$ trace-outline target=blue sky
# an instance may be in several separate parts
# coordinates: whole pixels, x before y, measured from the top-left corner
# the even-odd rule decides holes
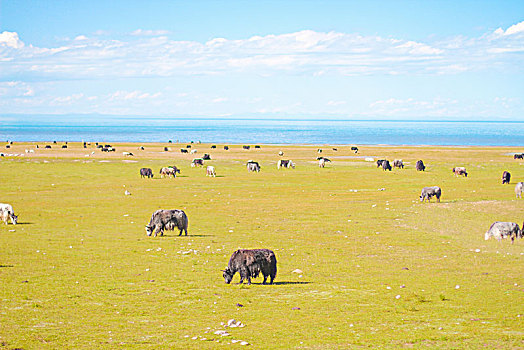
[[[330,118],[359,119],[459,119],[524,120],[524,1],[147,1],[46,1],[2,0],[0,4],[0,114],[85,114],[156,116]]]

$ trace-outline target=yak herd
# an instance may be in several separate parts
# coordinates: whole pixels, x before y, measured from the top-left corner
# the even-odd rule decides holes
[[[269,276],[271,285],[276,277],[277,263],[275,253],[268,249],[239,249],[231,255],[227,268],[222,271],[225,282],[229,284],[232,280],[234,275],[238,272],[240,276],[240,285],[246,280],[251,285],[251,278],[257,278],[261,272],[265,285]],[[176,209],[172,210],[158,210],[154,212],[146,229],[147,236],[163,234],[164,230],[172,230],[176,228],[180,231],[179,236],[184,232],[187,237],[188,220],[184,211]],[[513,243],[516,238],[522,238],[524,234],[524,222],[522,229],[514,222],[500,222],[494,222],[485,234],[486,241],[492,237],[500,241],[505,238],[510,238]],[[439,186],[432,186],[421,189],[420,201],[430,201],[434,196],[439,203],[442,192]],[[395,159],[392,164],[386,159],[380,159],[376,162],[377,168],[381,168],[385,171],[391,171],[392,167],[401,169],[405,166],[403,160]],[[247,172],[260,172],[261,166],[257,161],[249,160],[246,164]],[[159,174],[170,174],[174,177],[181,171],[175,166],[162,168]],[[296,168],[293,161],[280,159],[277,163],[277,168]],[[451,172],[456,176],[469,176],[465,167],[454,167]],[[524,183],[519,181],[515,188],[516,197],[521,199]],[[153,177],[152,170],[148,168],[142,168],[139,173],[143,177]],[[204,158],[194,158],[191,167],[204,166]],[[509,184],[511,175],[508,171],[504,171],[502,178],[502,184]],[[319,167],[324,168],[326,163],[332,161],[324,157],[317,157]],[[415,167],[417,171],[425,171],[426,167],[422,160],[418,160]],[[215,170],[213,166],[207,166],[206,175],[215,177]],[[249,150],[249,146],[244,146],[243,149]],[[279,156],[283,156],[283,152],[279,151]],[[321,148],[316,151],[321,154]]]
[[[240,285],[246,280],[249,285],[252,278],[256,278],[262,273],[264,285],[269,277],[271,285],[276,277],[277,269],[277,261],[274,252],[268,249],[239,249],[232,254],[226,269],[222,271],[225,282],[229,284],[236,272],[240,273]],[[153,213],[149,222],[145,227],[147,235],[162,236],[165,230],[179,230],[179,237],[184,233],[188,236],[188,218],[184,210],[174,209],[170,210],[160,209]],[[512,222],[497,222],[493,223],[485,234],[486,241],[492,237],[500,241],[506,237],[513,241],[517,238],[524,238],[524,222],[522,228],[517,224]],[[0,204],[0,217],[7,226],[9,219],[13,225],[17,224],[18,218],[10,204]],[[421,189],[420,201],[430,201],[434,196],[439,203],[442,191],[437,185]],[[379,159],[376,163],[378,168],[382,168],[383,171],[391,171],[392,167],[404,169],[404,162],[400,159],[394,160],[392,164],[386,159]],[[159,173],[161,177],[170,177],[175,178],[177,173],[180,174],[180,169],[175,166],[167,166],[160,169]],[[261,167],[258,162],[250,160],[246,164],[247,172],[261,172]],[[295,163],[291,160],[280,159],[277,164],[277,168],[295,168]],[[191,163],[192,167],[204,166],[204,160],[212,159],[206,154],[201,158],[195,158]],[[467,177],[468,173],[465,167],[455,167],[451,170],[454,175]],[[141,178],[153,178],[153,171],[149,168],[140,168],[140,174]],[[524,189],[524,182],[518,182],[515,187],[516,198],[520,198]],[[502,184],[510,184],[511,174],[507,171],[503,171]],[[327,162],[332,162],[327,158],[318,156],[319,167],[324,168]],[[426,167],[422,160],[418,160],[415,167],[417,171],[425,171]],[[206,169],[206,175],[215,177],[215,167],[209,165]],[[110,145],[96,145],[106,152],[114,152],[114,148]],[[524,159],[524,154],[514,154],[514,159]],[[249,150],[250,146],[243,146],[244,150]],[[352,151],[358,152],[358,148],[352,147]],[[181,149],[182,153],[187,153],[187,149]],[[229,146],[224,146],[224,150],[228,150]],[[279,151],[279,156],[283,156],[283,152]],[[323,152],[319,148],[318,153]],[[212,148],[216,148],[215,144]]]

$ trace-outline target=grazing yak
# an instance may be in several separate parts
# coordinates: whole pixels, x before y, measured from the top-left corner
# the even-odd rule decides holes
[[[246,164],[246,165],[248,172],[260,172],[261,167],[260,167],[259,163],[251,160],[249,160]]]
[[[229,146],[225,145],[227,146],[224,146],[224,150],[229,150]]]
[[[202,157],[203,160],[211,160],[211,156],[209,154],[205,153]]]
[[[381,167],[384,161],[386,160],[382,159],[379,159],[381,160],[377,160],[376,165],[377,163],[377,168]]]
[[[202,166],[204,166],[204,160],[201,158],[196,158],[192,160],[191,167]]]
[[[149,224],[145,226],[146,234],[150,237],[154,232],[154,236],[157,236],[158,231],[162,237],[164,230],[174,230],[176,226],[180,232],[178,236],[181,236],[184,230],[186,237],[188,234],[187,230],[188,226],[188,219],[184,211],[176,209],[172,210],[167,210],[161,209],[154,212],[151,217]]]
[[[140,170],[140,174],[142,178],[146,177],[149,178],[153,178],[154,175],[153,174],[152,169],[148,168],[141,168]]]
[[[180,149],[181,153],[189,153],[187,149],[182,148]]]
[[[351,151],[354,151],[354,153],[358,153],[358,147],[354,146],[352,146],[351,149]]]
[[[382,163],[382,167],[383,171],[389,170],[390,172],[392,169],[392,168],[389,161],[388,160],[384,160]]]
[[[402,159],[395,159],[393,162],[393,167],[400,168],[404,169],[404,164]]]
[[[427,201],[430,202],[430,199],[434,196],[436,196],[437,200],[437,202],[440,202],[441,192],[441,188],[437,186],[433,186],[431,187],[424,187],[421,192],[420,199],[423,202],[427,197]]]
[[[509,184],[510,182],[511,175],[508,171],[504,171],[502,175],[502,184]]]
[[[524,232],[520,229],[518,224],[511,222],[494,222],[489,229],[485,234],[485,241],[492,237],[500,241],[505,238],[511,238],[513,244],[515,238],[522,238]]]
[[[295,168],[295,164],[290,160],[282,160],[282,159],[278,161],[277,165],[277,169],[280,169],[281,167],[288,168]]]
[[[261,272],[264,278],[263,284],[266,284],[267,277],[270,276],[270,284],[273,284],[277,271],[277,262],[274,252],[268,249],[255,249],[251,250],[245,249],[239,249],[233,253],[229,261],[228,266],[223,272],[223,276],[227,284],[231,283],[232,279],[236,272],[239,272],[240,276],[240,280],[239,284],[243,283],[244,279],[247,279],[248,284],[251,284],[251,278],[257,278]]]
[[[452,171],[455,175],[456,176],[464,175],[466,178],[468,175],[468,174],[465,167],[456,167],[452,169]]]
[[[520,154],[514,154],[514,159],[524,159],[524,153]]]
[[[209,176],[216,177],[215,169],[214,166],[207,166],[206,171],[206,176]]]
[[[164,176],[176,178],[176,174],[177,172],[180,173],[180,170],[175,166],[171,167],[165,167],[161,168],[159,172],[162,179]]]
[[[250,148],[251,147],[247,145],[243,145],[243,149],[245,150],[249,150]]]
[[[515,193],[517,198],[521,198],[521,195],[523,191],[524,186],[524,182],[518,182],[515,187]],[[524,230],[524,227],[523,228]]]
[[[13,205],[0,203],[0,216],[6,225],[8,225],[8,219],[10,219],[12,224],[15,225],[17,224],[18,216],[14,214],[14,211],[12,206]]]
[[[418,160],[416,164],[416,170],[419,171],[425,171],[425,166],[422,160]]]
[[[331,162],[331,160],[327,158],[323,157],[318,157],[317,159],[319,162],[319,166],[320,168],[324,168],[326,163],[329,162]]]

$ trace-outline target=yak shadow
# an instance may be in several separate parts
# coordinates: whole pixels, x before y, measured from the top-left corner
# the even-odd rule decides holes
[[[179,236],[178,234],[165,234],[162,236],[157,236],[157,238],[168,237],[213,237],[214,235],[195,234],[188,234],[187,236],[183,235]]]
[[[5,268],[14,267],[14,265],[0,265],[0,268]]]
[[[17,222],[17,225],[32,225],[35,223],[29,222]]]
[[[305,285],[313,283],[311,282],[298,282],[300,281],[294,282],[282,281],[276,282],[277,281],[273,282],[273,285]],[[251,284],[254,285],[264,285],[262,282],[253,282],[252,280]],[[267,282],[266,285],[269,286],[270,286],[269,282]],[[245,282],[244,283],[247,287],[247,282]]]

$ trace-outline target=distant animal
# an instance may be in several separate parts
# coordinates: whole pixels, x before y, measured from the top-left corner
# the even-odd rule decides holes
[[[4,147],[8,149],[12,147],[10,145],[6,145],[6,146]]]
[[[224,150],[229,150],[229,146],[224,146]]]
[[[260,166],[258,162],[253,161],[249,160],[246,165],[248,172],[260,172],[261,167]]]
[[[514,154],[514,159],[524,159],[524,153],[520,154]]]
[[[185,146],[187,147],[185,148],[189,148],[193,147],[189,144]]]
[[[239,249],[233,253],[229,260],[227,268],[223,272],[223,276],[227,284],[231,283],[232,279],[236,272],[239,272],[240,276],[240,280],[239,284],[242,284],[246,278],[249,286],[251,283],[251,278],[257,278],[261,272],[264,279],[262,284],[266,284],[268,275],[270,278],[270,283],[272,285],[277,273],[277,261],[274,252],[268,249],[254,249],[250,250],[246,249]]]
[[[290,167],[294,169],[295,168],[295,164],[290,160],[282,160],[282,159],[278,161],[277,165],[277,169],[280,169],[281,167],[290,168]]]
[[[493,223],[485,234],[485,241],[492,237],[500,241],[505,238],[511,238],[513,244],[515,238],[522,238],[524,232],[520,228],[518,224],[511,222],[497,222],[499,221]]]
[[[140,145],[139,150],[144,150],[145,149],[142,145],[141,147]]]
[[[326,163],[329,162],[331,162],[331,160],[327,158],[322,157],[318,157],[319,165],[320,168],[324,168]]]
[[[333,151],[338,151],[338,148],[332,148]]]
[[[192,160],[191,167],[202,166],[204,165],[204,160],[201,158],[196,158]]]
[[[466,178],[468,175],[468,174],[465,167],[456,167],[452,169],[452,172],[457,176],[464,175]]]
[[[206,176],[210,176],[215,177],[216,175],[214,166],[207,166],[206,171]]]
[[[45,148],[46,149],[51,149],[51,146],[50,145],[46,145]]]
[[[515,193],[517,198],[521,198],[521,195],[523,191],[524,187],[524,182],[518,182],[515,187]],[[523,230],[524,228],[524,223],[523,225]]]
[[[392,168],[389,161],[388,160],[384,160],[382,163],[382,167],[383,171],[389,170],[390,172],[392,169]]]
[[[393,162],[393,167],[400,168],[404,169],[404,164],[402,160],[403,159],[395,159]]]
[[[184,230],[186,237],[188,234],[187,230],[188,228],[188,219],[184,211],[176,209],[168,210],[161,209],[154,212],[151,217],[149,224],[145,228],[147,236],[151,236],[153,232],[155,237],[159,232],[162,237],[164,230],[174,230],[176,226],[180,232],[178,236],[181,236]]]
[[[317,153],[320,153],[318,154],[322,153],[322,149],[318,148],[320,149],[317,149]]]
[[[66,145],[62,145],[61,147],[62,149],[66,149],[69,147]]]
[[[212,145],[211,148],[211,149],[215,149],[218,147],[216,145]]]
[[[508,171],[504,171],[502,175],[502,184],[509,184],[510,182],[511,175]]]
[[[0,203],[0,216],[6,225],[8,225],[8,219],[10,219],[12,224],[15,225],[17,224],[18,216],[14,214],[14,211],[12,206],[13,205]]]
[[[170,151],[170,148],[168,147],[164,147],[164,152],[166,152]]]
[[[194,154],[198,152],[196,151],[198,150],[194,149],[190,151],[190,154]]]
[[[174,166],[175,167],[165,167],[161,168],[159,172],[162,179],[164,176],[176,178],[175,177],[177,172],[180,173],[180,170]]]
[[[352,149],[351,150],[355,152],[353,153],[358,153],[358,147],[354,146],[350,148]]]
[[[425,171],[425,167],[426,168],[422,160],[418,160],[416,164],[416,170],[419,171]]]
[[[279,151],[278,155],[281,156],[285,155],[284,154],[284,152],[283,151]]]
[[[255,145],[255,149],[260,149],[261,147],[259,145]]]
[[[146,177],[149,178],[153,178],[154,175],[153,174],[152,169],[148,168],[141,168],[140,170],[140,174],[142,178]]]
[[[430,199],[434,196],[437,198],[437,202],[440,202],[441,192],[441,188],[437,186],[434,186],[430,187],[424,187],[421,192],[420,199],[423,202],[426,198],[429,203]]]
[[[123,152],[123,156],[134,156],[133,153],[129,152]]]
[[[206,153],[206,155],[205,153],[202,157],[202,159],[207,160],[211,160],[211,159],[210,155]]]
[[[244,144],[243,149],[248,150],[250,149],[250,146],[246,145],[245,146]]]
[[[184,148],[180,149],[181,153],[188,153],[188,150],[186,149],[182,149]]]
[[[380,167],[382,167],[382,165],[385,160],[386,159],[379,159],[381,160],[377,160],[376,165],[377,163],[377,168]]]

